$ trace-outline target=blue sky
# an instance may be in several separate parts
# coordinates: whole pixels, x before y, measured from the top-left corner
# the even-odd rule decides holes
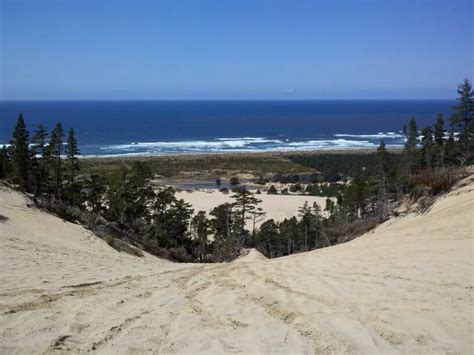
[[[456,84],[467,76],[472,78],[474,54],[473,0],[371,0],[293,1],[172,0],[168,1],[16,0],[0,0],[0,67],[0,98],[7,99],[269,99],[454,98]]]

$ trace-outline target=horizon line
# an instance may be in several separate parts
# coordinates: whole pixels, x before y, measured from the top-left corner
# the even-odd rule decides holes
[[[25,101],[35,101],[39,102],[62,101],[66,102],[77,101],[112,101],[116,102],[125,101],[200,101],[277,101],[456,101],[458,98],[290,98],[259,98],[255,99],[239,98],[181,98],[170,98],[164,99],[156,98],[147,99],[125,98],[122,99],[108,98],[95,99],[83,98],[74,99],[76,98],[67,99],[63,98],[39,99],[19,98],[17,99],[0,99],[0,102]]]

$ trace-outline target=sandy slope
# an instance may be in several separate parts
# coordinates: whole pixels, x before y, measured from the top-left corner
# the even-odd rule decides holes
[[[474,287],[473,234],[474,182],[438,200],[429,213],[398,218],[379,227],[374,232],[348,243],[325,249],[273,260],[264,260],[252,252],[246,262],[208,265],[174,264],[148,256],[140,259],[117,252],[82,228],[28,207],[21,195],[4,189],[0,190],[0,214],[10,218],[0,226],[0,353],[37,353],[70,350],[75,352],[94,350],[103,353],[152,352],[267,352],[278,353],[365,352],[369,353],[436,352],[473,353],[473,293]]]

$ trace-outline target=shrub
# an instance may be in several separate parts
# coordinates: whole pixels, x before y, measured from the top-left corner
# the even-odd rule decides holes
[[[269,194],[277,194],[277,190],[275,186],[273,185],[271,185],[267,192]]]
[[[232,185],[236,185],[240,184],[240,181],[238,177],[231,177],[230,180],[230,184]]]
[[[416,174],[408,177],[407,184],[410,192],[410,196],[415,200],[417,200],[425,194],[426,190],[433,196],[435,196],[449,191],[453,186],[457,182],[467,175],[461,169],[449,167],[451,168],[446,168],[430,169],[420,171]]]

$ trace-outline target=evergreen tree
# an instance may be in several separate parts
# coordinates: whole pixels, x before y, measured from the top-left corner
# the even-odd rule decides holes
[[[421,150],[422,156],[422,166],[425,168],[431,169],[432,168],[433,146],[433,133],[430,125],[422,130],[422,146]]]
[[[85,183],[85,189],[86,187],[84,201],[87,207],[91,212],[96,213],[100,213],[103,208],[103,201],[104,195],[106,191],[106,181],[101,175],[93,174]]]
[[[409,129],[407,133],[406,138],[405,148],[407,149],[411,149],[416,148],[417,144],[418,134],[418,130],[416,121],[414,117],[410,120],[409,125]]]
[[[455,134],[454,130],[450,130],[450,132],[447,140],[444,146],[444,147],[443,151],[445,164],[450,166],[457,165],[459,162],[459,147],[455,139]]]
[[[31,158],[32,166],[32,173],[34,180],[34,192],[35,198],[42,192],[43,188],[47,185],[48,174],[48,162],[47,145],[48,135],[46,127],[42,124],[37,124],[31,140],[32,146],[32,160]]]
[[[258,232],[256,240],[256,245],[258,250],[268,257],[272,258],[284,255],[285,251],[285,246],[281,242],[280,230],[278,226],[273,219],[271,219],[262,223],[262,224]]]
[[[381,140],[378,148],[377,149],[377,160],[378,164],[377,169],[381,170],[385,175],[388,173],[390,164],[389,155],[385,145],[384,140]]]
[[[65,150],[66,158],[66,169],[68,177],[69,201],[72,204],[74,204],[74,195],[76,188],[74,179],[77,171],[79,171],[79,161],[77,157],[80,153],[75,137],[73,128],[70,128],[68,135],[67,142]]]
[[[14,176],[14,180],[19,183],[22,190],[29,190],[29,173],[30,163],[29,140],[29,134],[26,128],[22,112],[18,116],[17,122],[13,134],[13,138],[11,142],[10,151],[12,162]]]
[[[416,170],[417,166],[418,158],[418,152],[416,148],[417,146],[418,135],[418,131],[417,124],[415,118],[412,118],[409,123],[409,127],[408,131],[406,135],[406,140],[404,150],[404,154],[405,168],[408,173],[412,173]]]
[[[263,210],[262,208],[258,207],[249,212],[250,216],[251,214],[252,224],[252,238],[256,237],[255,236],[256,228],[256,224],[260,222],[265,219],[266,214]]]
[[[0,150],[0,179],[4,179],[5,178],[10,174],[11,166],[10,158],[7,147],[3,146]]]
[[[193,231],[193,235],[196,247],[194,252],[195,256],[199,261],[204,262],[209,254],[209,236],[211,233],[211,224],[209,220],[208,220],[204,211],[200,211],[191,219],[191,227]]]
[[[436,117],[436,121],[434,127],[434,146],[435,144],[434,151],[434,164],[438,167],[444,166],[444,140],[445,132],[443,114],[439,113]]]
[[[212,218],[210,221],[211,225],[212,233],[214,236],[214,259],[217,261],[229,261],[240,250],[239,241],[240,225],[238,225],[239,219],[232,203],[225,203],[216,207],[209,213]]]
[[[309,250],[309,244],[308,242],[311,225],[312,213],[311,208],[308,203],[307,201],[306,201],[303,206],[299,208],[298,213],[299,218],[300,216],[300,222],[303,228],[304,238],[304,249],[302,250],[306,251]]]
[[[321,233],[321,223],[322,217],[320,208],[315,202],[311,208],[306,200],[303,206],[299,208],[298,214],[300,218],[300,222],[299,223],[301,227],[302,233],[304,237],[304,242],[302,250],[305,251],[318,247],[322,246]]]
[[[285,220],[279,224],[280,233],[280,237],[284,242],[282,246],[283,250],[281,255],[289,255],[297,251],[300,236],[299,234],[298,221],[296,217],[293,217]]]
[[[59,199],[61,198],[62,172],[62,162],[61,155],[63,151],[63,130],[61,124],[57,123],[51,134],[49,143],[47,151],[48,156],[51,167],[50,169],[52,174],[53,190],[55,197]]]
[[[123,166],[112,176],[106,196],[108,203],[107,215],[111,219],[119,222],[122,224],[134,227],[150,219],[148,206],[153,203],[154,209],[154,219],[161,218],[158,222],[163,221],[163,226],[166,218],[165,214],[170,204],[174,202],[174,191],[171,189],[167,189],[161,192],[156,196],[151,188],[145,184],[145,181],[139,170],[133,170],[130,172]],[[160,206],[161,199],[166,194],[170,199],[166,201],[166,205]]]
[[[474,147],[474,94],[471,83],[467,77],[462,83],[458,84],[458,104],[453,107],[455,111],[450,118],[450,122],[452,126],[459,134],[459,141],[464,158],[471,161]]]
[[[261,200],[255,197],[253,193],[249,191],[245,188],[238,189],[231,197],[235,199],[235,201],[233,204],[240,216],[240,221],[239,219],[240,227],[240,234],[243,239],[245,232],[245,227],[246,221],[249,217],[251,213],[252,213],[256,210],[257,206],[261,201]]]
[[[368,186],[366,180],[359,171],[350,183],[345,188],[343,201],[349,213],[348,216],[351,221],[360,217],[364,217],[367,212],[367,190]]]
[[[336,206],[335,207],[335,203],[331,198],[327,197],[325,203],[325,208],[324,210],[331,214],[333,213]]]
[[[380,144],[377,150],[377,161],[378,159],[377,176],[377,214],[380,219],[385,219],[388,213],[387,180],[388,180],[389,168],[390,164],[389,159],[389,155],[383,140],[381,140]]]

